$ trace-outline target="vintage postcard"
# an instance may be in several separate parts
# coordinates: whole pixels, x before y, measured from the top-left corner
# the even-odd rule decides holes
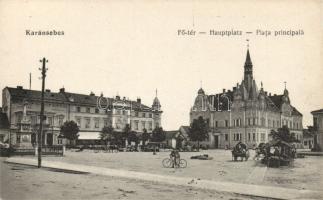
[[[323,125],[322,0],[246,1],[204,0],[139,0],[109,1],[99,0],[54,0],[0,0],[0,87],[2,91],[0,101],[0,200],[55,199],[156,199],[160,200],[179,199],[323,199]]]

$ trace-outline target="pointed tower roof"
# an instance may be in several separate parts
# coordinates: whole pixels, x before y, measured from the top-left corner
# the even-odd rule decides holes
[[[252,63],[250,55],[249,49],[248,47],[247,52],[245,64],[245,68],[247,66],[251,66],[252,68]]]
[[[155,110],[160,110],[161,106],[160,102],[157,96],[157,88],[156,91],[156,95],[153,101],[152,109],[153,108]]]

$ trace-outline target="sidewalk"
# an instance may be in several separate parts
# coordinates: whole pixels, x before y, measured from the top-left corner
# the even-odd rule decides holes
[[[61,162],[43,161],[42,166],[47,168],[51,168],[65,170],[95,174],[107,176],[128,178],[133,179],[149,181],[162,183],[174,185],[186,186],[205,189],[209,189],[213,190],[239,194],[253,196],[265,197],[277,199],[320,199],[323,197],[323,193],[320,191],[302,190],[282,188],[280,187],[265,186],[246,184],[226,182],[219,182],[208,180],[199,180],[195,178],[181,177],[169,176],[139,172],[112,169],[108,168],[91,166],[72,164]],[[11,163],[28,165],[37,166],[37,159],[16,157],[13,157],[6,160],[7,163]]]

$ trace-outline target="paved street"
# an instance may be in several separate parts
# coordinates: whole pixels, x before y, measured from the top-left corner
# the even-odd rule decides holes
[[[26,199],[83,199],[158,199],[162,200],[183,199],[212,199],[235,200],[260,199],[264,199],[224,192],[220,192],[212,190],[198,189],[191,187],[176,186],[172,185],[154,183],[146,181],[96,175],[90,174],[77,174],[55,171],[43,168],[39,169],[29,166],[9,164],[3,163],[4,158],[1,158],[0,167],[1,180],[0,195],[1,199],[21,200]]]
[[[168,156],[170,152],[160,152],[153,156],[151,152],[142,152],[96,153],[92,151],[78,152],[74,152],[68,151],[65,157],[45,157],[44,160],[56,161],[60,161],[69,163],[111,168],[142,172],[146,172],[154,174],[169,175],[183,177],[193,177],[210,180],[240,183],[254,184],[258,184],[270,186],[278,186],[298,189],[321,190],[323,178],[323,157],[311,156],[307,156],[302,159],[296,159],[294,163],[294,167],[271,168],[267,168],[258,161],[252,160],[253,152],[251,152],[251,158],[246,162],[233,162],[231,159],[231,151],[221,150],[210,150],[199,152],[182,152],[180,156],[188,161],[188,166],[184,169],[171,169],[162,167],[162,160]],[[193,155],[198,155],[200,154],[207,154],[214,158],[211,160],[193,160],[189,158]]]

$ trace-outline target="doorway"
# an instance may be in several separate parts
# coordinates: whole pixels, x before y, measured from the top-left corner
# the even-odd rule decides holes
[[[47,141],[46,139],[47,145],[52,146],[53,144],[53,135],[54,134],[51,133],[47,134]]]
[[[218,145],[219,140],[219,136],[218,135],[214,135],[214,148],[218,149],[219,147],[219,143]]]

